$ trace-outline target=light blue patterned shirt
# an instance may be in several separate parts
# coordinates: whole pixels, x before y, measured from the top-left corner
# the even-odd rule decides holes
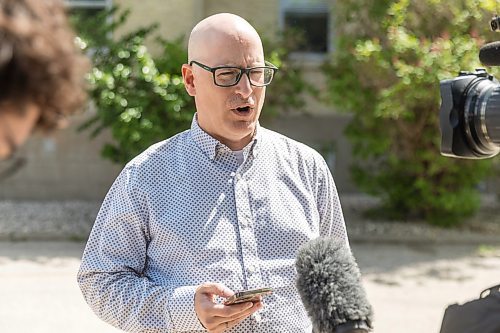
[[[196,287],[205,282],[220,282],[235,291],[263,287],[272,287],[275,293],[264,298],[264,308],[227,332],[271,332],[302,333],[311,331],[311,324],[301,302],[295,285],[296,273],[294,264],[296,252],[303,243],[320,235],[329,235],[347,241],[346,229],[334,181],[323,158],[313,149],[279,134],[258,126],[252,141],[243,150],[243,164],[239,163],[231,150],[204,132],[198,125],[195,115],[191,129],[152,146],[129,163],[116,180],[105,198],[88,241],[78,276],[78,281],[86,301],[100,318],[117,327],[130,332],[205,332],[195,313],[193,300]]]

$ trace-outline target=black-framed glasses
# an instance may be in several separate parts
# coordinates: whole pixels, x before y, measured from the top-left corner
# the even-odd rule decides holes
[[[214,84],[221,87],[229,87],[237,85],[243,75],[246,74],[251,85],[258,87],[262,87],[270,84],[273,78],[275,73],[278,69],[277,67],[269,62],[265,61],[265,66],[260,66],[247,68],[243,68],[232,66],[226,66],[210,67],[199,62],[195,61],[191,61],[189,65],[195,64],[204,69],[212,73],[213,75]]]

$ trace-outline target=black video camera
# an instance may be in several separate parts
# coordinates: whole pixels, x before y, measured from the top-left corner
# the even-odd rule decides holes
[[[493,157],[500,152],[500,85],[497,80],[483,69],[478,69],[474,72],[463,72],[456,78],[441,81],[440,85],[442,102],[440,112],[440,124],[442,137],[441,146],[441,153],[446,156],[473,159]]]
[[[461,72],[457,78],[444,80],[440,82],[441,99],[440,124],[442,138],[441,145],[441,154],[445,156],[461,158],[477,159],[493,157],[500,152],[500,83],[484,69],[477,69],[473,72]],[[480,61],[486,65],[500,65],[500,42],[488,43],[481,48],[479,55]],[[500,30],[500,17],[494,16],[490,23],[491,29],[495,31]]]

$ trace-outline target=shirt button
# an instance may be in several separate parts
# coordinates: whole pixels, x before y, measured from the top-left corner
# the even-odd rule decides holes
[[[251,274],[255,273],[257,269],[255,265],[250,265],[248,268],[248,272]]]
[[[253,315],[256,322],[260,322],[262,319],[261,315],[258,313],[257,313],[253,314]]]
[[[236,173],[235,172],[231,172],[230,176],[233,177],[235,177]]]
[[[236,174],[236,178],[237,180],[241,180],[242,178],[240,174]]]

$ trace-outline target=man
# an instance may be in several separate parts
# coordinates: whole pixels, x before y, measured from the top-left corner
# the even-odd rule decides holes
[[[59,126],[66,116],[78,110],[85,101],[85,85],[84,74],[88,66],[88,61],[74,43],[75,36],[68,24],[62,0],[0,0],[0,160],[8,158],[28,137],[34,129],[50,130]]]
[[[128,164],[114,183],[103,204],[85,250],[78,280],[86,300],[101,318],[118,327],[128,331],[169,332],[311,332],[311,325],[295,287],[294,254],[303,243],[322,234],[347,240],[343,217],[334,183],[326,164],[319,154],[303,145],[259,126],[258,119],[264,103],[266,88],[277,69],[265,61],[260,37],[250,24],[238,16],[224,13],[208,17],[196,25],[190,36],[188,48],[188,63],[181,67],[187,92],[194,97],[197,111],[190,129],[151,147]],[[238,291],[260,287],[271,287],[275,292],[261,301],[225,306],[221,301]]]

